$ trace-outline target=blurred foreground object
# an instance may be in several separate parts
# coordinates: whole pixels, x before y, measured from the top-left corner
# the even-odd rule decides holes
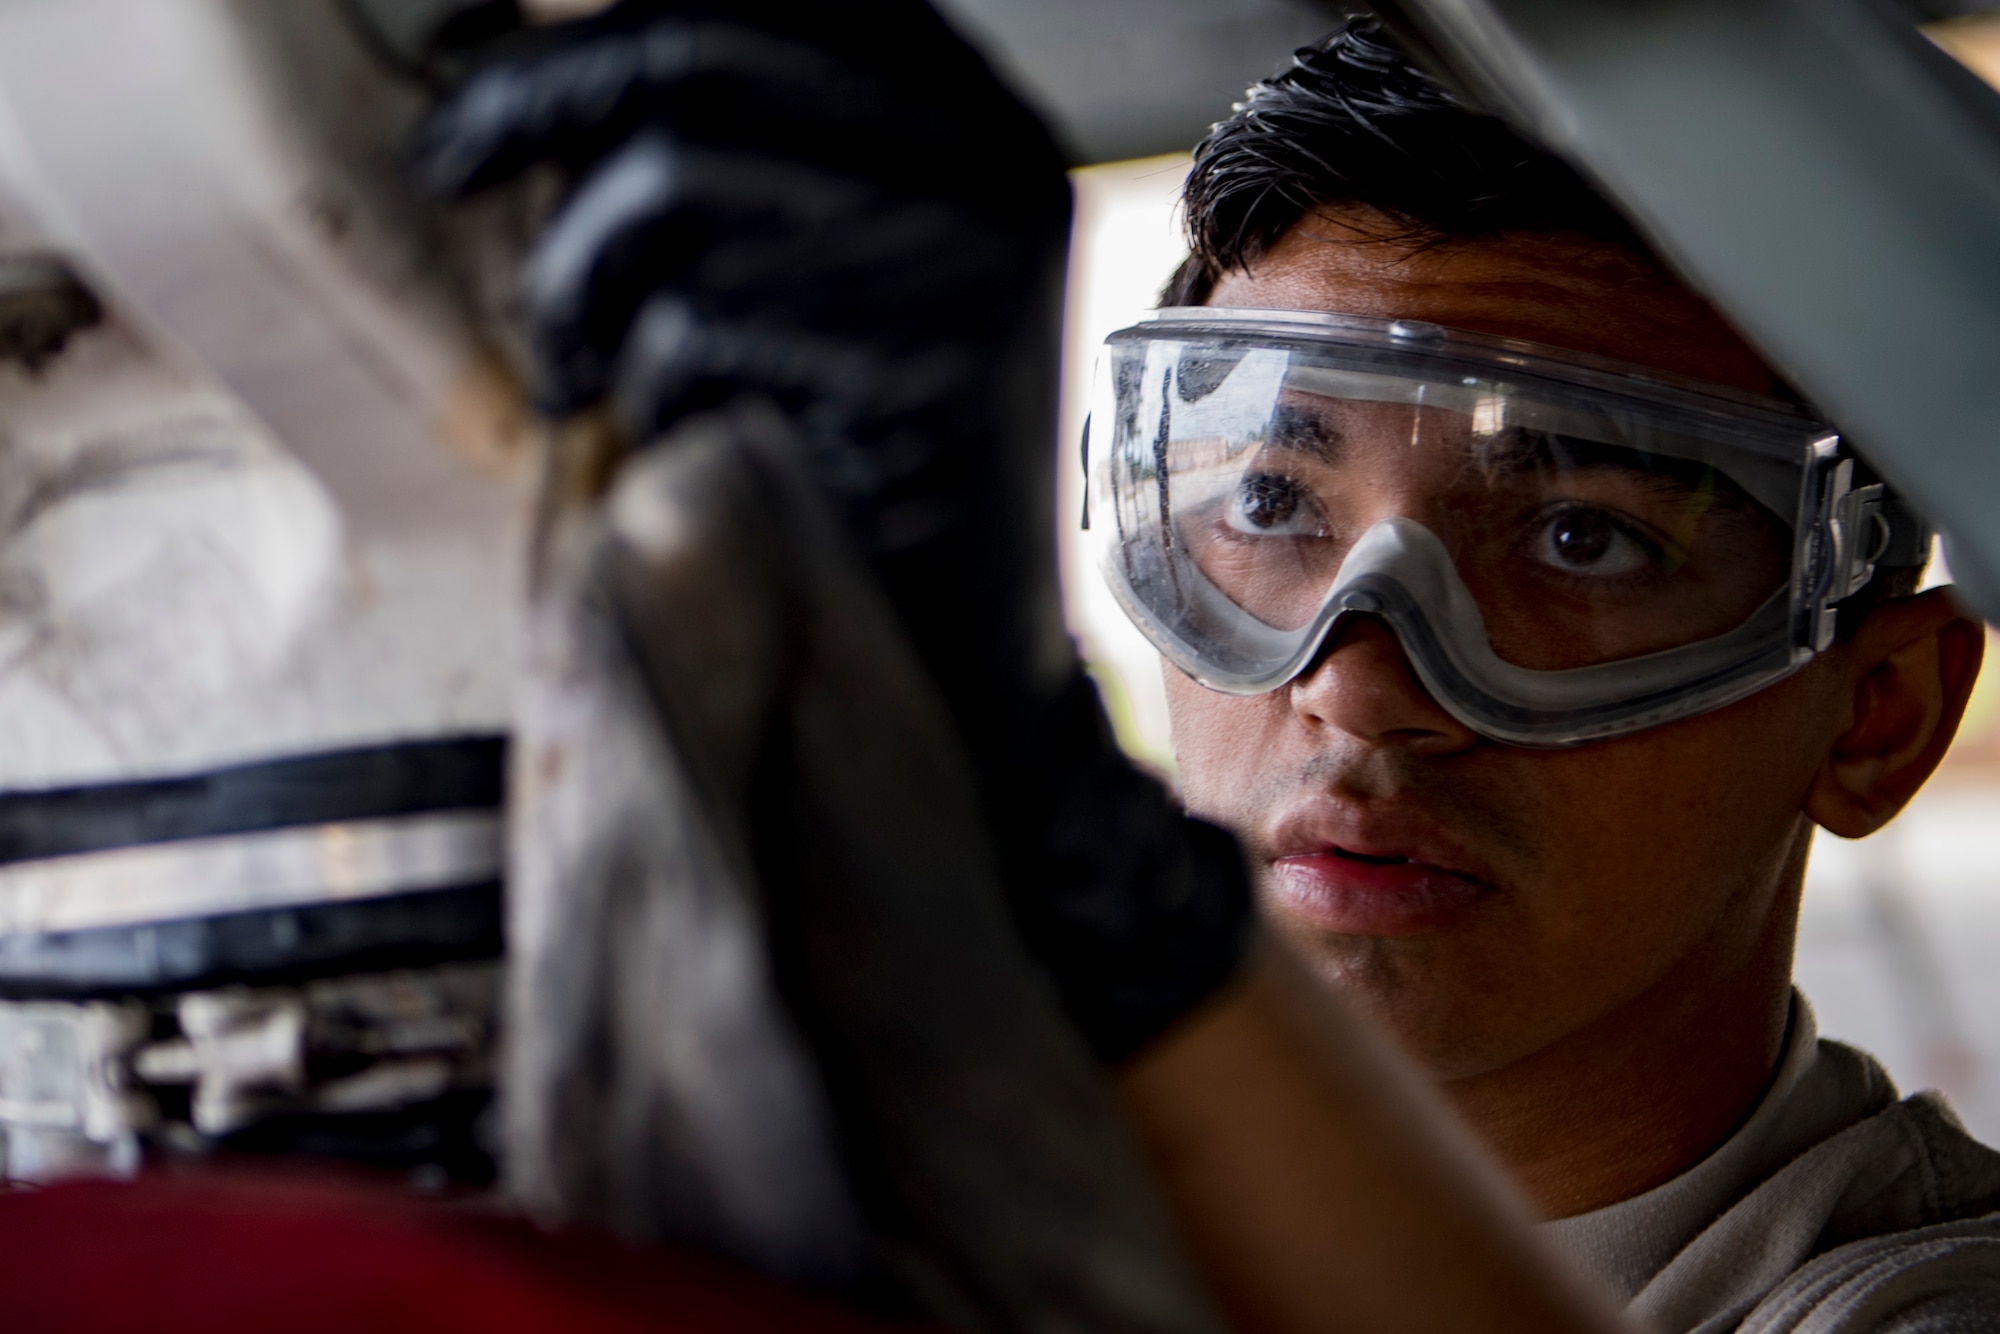
[[[884,2],[869,21],[780,5],[723,21],[676,5],[632,4],[495,49],[427,123],[417,161],[433,190],[474,199],[550,170],[564,195],[526,267],[521,303],[537,401],[567,418],[546,476],[534,579],[531,679],[517,752],[516,979],[508,1101],[510,1175],[546,1216],[710,1243],[780,1272],[827,1281],[885,1280],[917,1309],[969,1326],[1203,1328],[1209,1318],[1176,1259],[1094,1065],[1055,1005],[1055,989],[1101,1054],[1124,1056],[1229,976],[1245,939],[1244,871],[1229,839],[1188,824],[1119,757],[1062,631],[1053,578],[1048,456],[1066,195],[1060,160],[1038,125],[927,9]],[[1011,905],[1057,987],[1019,945]]]
[[[900,1302],[967,1328],[1205,1329],[1204,1305],[1180,1270],[1096,1071],[1013,937],[974,782],[928,681],[805,477],[782,419],[744,407],[691,421],[622,466],[606,499],[567,518],[537,598],[533,692],[521,720],[515,866],[513,1056],[508,1079],[509,1170],[526,1200],[549,1218],[611,1225],[630,1237],[692,1239],[797,1279],[890,1284]]]
[[[1679,266],[1945,533],[1954,577],[1988,620],[2000,619],[2000,405],[1991,389],[2000,359],[2000,97],[1920,33],[1911,14],[1873,0],[1683,0],[1640,6],[1596,5],[1577,0],[1388,0],[1374,6],[1459,83],[1591,174]]]

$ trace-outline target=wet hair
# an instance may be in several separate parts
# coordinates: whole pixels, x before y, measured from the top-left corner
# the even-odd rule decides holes
[[[1625,217],[1580,173],[1494,116],[1469,107],[1415,63],[1372,17],[1351,17],[1321,41],[1296,51],[1285,70],[1253,86],[1229,118],[1216,124],[1196,148],[1184,193],[1185,228],[1191,251],[1161,293],[1161,306],[1203,305],[1224,273],[1247,269],[1299,220],[1320,207],[1351,209],[1380,219],[1375,238],[1425,247],[1519,231],[1578,233],[1626,248],[1665,271],[1666,267]],[[1843,608],[1842,629],[1849,630],[1877,601],[1914,593],[1921,570],[1887,567]]]
[[[1198,145],[1183,197],[1190,255],[1163,292],[1162,305],[1200,305],[1223,273],[1253,264],[1294,222],[1322,205],[1372,210],[1388,222],[1381,239],[1427,244],[1518,230],[1581,233],[1623,245],[1650,259],[1651,251],[1622,215],[1568,164],[1528,141],[1500,119],[1467,107],[1414,63],[1372,18],[1353,18],[1314,45],[1297,50],[1286,70],[1250,88],[1245,100]]]

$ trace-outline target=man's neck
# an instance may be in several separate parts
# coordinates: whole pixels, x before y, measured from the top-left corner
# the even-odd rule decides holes
[[[1796,909],[1778,913],[1739,967],[1718,978],[1699,956],[1620,1008],[1523,1059],[1496,1070],[1443,1083],[1442,1090],[1546,1218],[1568,1217],[1607,1206],[1659,1186],[1693,1167],[1740,1126],[1760,1102],[1782,1051],[1790,1008],[1790,969]]]

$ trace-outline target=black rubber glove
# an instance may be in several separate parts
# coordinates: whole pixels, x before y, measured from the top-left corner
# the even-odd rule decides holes
[[[778,3],[721,7],[633,0],[597,18],[490,39],[429,122],[415,153],[419,182],[434,195],[462,197],[536,169],[554,169],[566,193],[523,275],[522,311],[540,405],[557,416],[607,402],[632,440],[651,440],[683,416],[748,393],[777,403],[807,443],[812,473],[834,501],[948,703],[980,776],[1019,923],[1093,1045],[1107,1060],[1125,1056],[1222,983],[1241,957],[1250,919],[1246,872],[1230,837],[1178,814],[1164,793],[1120,756],[1063,629],[1054,564],[1051,451],[1068,194],[1061,156],[1044,128],[927,6],[908,0],[837,6]]]

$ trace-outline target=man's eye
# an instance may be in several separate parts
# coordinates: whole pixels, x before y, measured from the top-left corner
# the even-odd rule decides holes
[[[1655,548],[1604,511],[1592,508],[1567,507],[1545,517],[1535,536],[1536,557],[1549,566],[1566,572],[1599,577],[1613,577],[1637,572],[1656,556]]]
[[[1237,532],[1255,536],[1316,536],[1323,531],[1322,515],[1311,493],[1295,479],[1273,474],[1247,474],[1240,482],[1228,505],[1225,518],[1228,527]]]

